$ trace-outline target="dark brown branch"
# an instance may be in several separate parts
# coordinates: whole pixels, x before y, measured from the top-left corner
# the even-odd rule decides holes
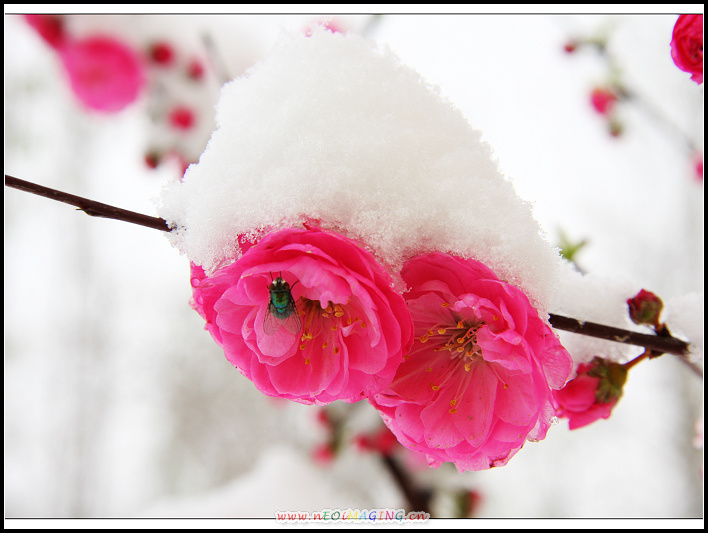
[[[615,342],[640,346],[659,353],[668,353],[685,357],[688,353],[689,343],[673,337],[660,336],[653,334],[643,334],[591,322],[583,322],[572,318],[551,314],[549,321],[552,327],[562,330]]]
[[[688,353],[689,344],[666,334],[661,335],[643,334],[590,322],[583,322],[572,318],[551,314],[549,322],[553,328],[611,341],[640,346],[658,353],[668,353],[681,356],[683,361],[690,364],[686,357]],[[164,219],[150,216],[118,208],[108,205],[22,180],[5,174],[5,185],[75,206],[87,214],[91,216],[115,219],[167,232],[173,230]]]
[[[14,188],[74,206],[90,216],[114,219],[168,232],[172,229],[164,219],[150,216],[118,208],[88,199],[22,180],[5,174],[5,185]]]

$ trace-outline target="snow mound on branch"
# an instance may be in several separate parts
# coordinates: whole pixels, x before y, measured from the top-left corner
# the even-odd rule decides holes
[[[403,261],[416,254],[436,250],[481,260],[502,278],[521,287],[543,309],[554,290],[560,262],[557,251],[547,242],[531,212],[531,205],[519,199],[511,183],[498,170],[489,147],[461,114],[415,71],[401,63],[391,51],[355,34],[335,34],[323,31],[310,36],[284,36],[267,59],[223,86],[217,108],[217,127],[198,163],[189,167],[182,182],[170,183],[163,192],[159,214],[178,228],[169,238],[191,260],[209,271],[238,258],[237,235],[251,235],[311,221],[360,241],[387,267],[399,286],[398,271]]]

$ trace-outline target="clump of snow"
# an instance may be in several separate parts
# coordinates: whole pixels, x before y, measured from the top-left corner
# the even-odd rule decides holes
[[[590,273],[583,274],[574,269],[571,263],[565,262],[559,273],[556,291],[549,305],[549,312],[573,318],[585,322],[593,322],[623,329],[635,331],[647,334],[651,333],[651,328],[634,324],[629,317],[627,300],[635,296],[642,288],[639,284],[625,278],[616,277],[611,278]],[[623,363],[642,352],[642,348],[611,341],[556,330],[564,347],[569,351],[576,364],[586,363],[598,356],[617,362]]]
[[[317,219],[322,227],[338,231],[365,244],[389,269],[395,280],[402,262],[415,254],[436,250],[474,258],[488,265],[502,278],[521,287],[542,309],[555,289],[555,281],[560,262],[557,251],[547,242],[531,212],[531,205],[519,198],[510,182],[498,170],[489,147],[461,114],[415,71],[401,63],[391,51],[355,34],[336,34],[324,31],[308,36],[285,36],[267,59],[223,87],[217,107],[217,127],[198,163],[189,167],[182,181],[169,184],[163,192],[159,214],[178,228],[169,235],[174,245],[208,271],[238,258],[237,235],[252,235]]]

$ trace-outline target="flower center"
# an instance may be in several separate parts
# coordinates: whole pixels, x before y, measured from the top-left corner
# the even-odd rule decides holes
[[[342,329],[358,323],[360,328],[367,328],[366,323],[357,316],[353,316],[353,307],[349,302],[343,305],[330,302],[323,309],[319,301],[305,298],[301,296],[298,300],[298,307],[303,326],[300,349],[305,350],[311,340],[320,343],[323,350],[330,350],[335,356],[340,352],[341,334],[349,335],[351,331],[344,333]]]
[[[461,320],[452,326],[446,325],[436,325],[418,338],[421,343],[425,343],[429,341],[437,345],[434,349],[436,351],[450,351],[450,359],[455,359],[459,361],[463,364],[466,371],[470,370],[469,364],[476,358],[481,355],[481,349],[477,343],[477,333],[483,322],[474,323],[469,320]]]

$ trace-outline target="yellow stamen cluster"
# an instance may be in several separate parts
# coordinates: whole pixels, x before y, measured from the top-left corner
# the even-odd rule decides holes
[[[475,358],[481,354],[481,349],[477,344],[477,332],[483,323],[471,323],[467,320],[460,320],[454,326],[436,325],[418,338],[421,343],[425,343],[432,339],[432,342],[437,345],[434,349],[436,351],[450,351],[452,359],[458,359],[464,362],[464,367],[465,371],[470,371],[470,362]]]
[[[305,351],[308,342],[320,336],[321,348],[324,350],[330,348],[333,355],[338,355],[342,347],[335,345],[336,336],[335,332],[343,327],[348,326],[361,320],[360,317],[350,315],[350,305],[335,304],[330,301],[324,309],[317,300],[310,300],[300,296],[297,307],[303,324],[303,331],[301,337],[300,349]],[[306,359],[304,364],[310,364],[310,359]],[[361,321],[361,326],[365,327],[365,322]]]

